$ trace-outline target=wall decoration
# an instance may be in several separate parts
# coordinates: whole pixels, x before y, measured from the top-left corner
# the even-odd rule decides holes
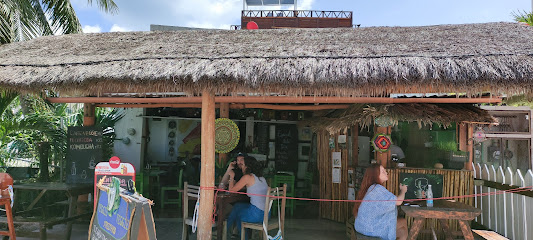
[[[307,127],[303,127],[299,129],[299,140],[302,141],[311,141],[312,137],[312,133],[311,128]]]
[[[342,167],[341,154],[341,152],[332,152],[332,167],[334,168],[338,168]]]
[[[388,150],[392,144],[391,140],[390,135],[380,134],[376,134],[372,140],[372,144],[375,150],[377,151],[384,152],[388,151]]]
[[[332,171],[332,182],[335,183],[341,183],[341,169],[339,168],[333,168]]]
[[[311,144],[309,143],[299,143],[298,146],[298,159],[304,160],[308,160],[310,156],[311,150]]]
[[[235,148],[239,142],[240,134],[239,130],[236,124],[232,120],[225,118],[219,118],[215,120],[215,151],[218,153],[225,153],[229,152]]]
[[[335,147],[335,140],[332,136],[329,140],[329,145],[330,149],[334,149]]]
[[[354,188],[355,186],[355,173],[353,168],[349,168],[351,169],[348,169],[348,185],[350,188]]]

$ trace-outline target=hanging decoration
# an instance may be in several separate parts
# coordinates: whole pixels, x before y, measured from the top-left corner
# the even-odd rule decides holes
[[[394,122],[392,118],[388,116],[379,116],[374,119],[374,123],[378,126],[381,127],[385,127],[392,126]]]
[[[486,135],[482,128],[481,127],[477,127],[479,128],[474,132],[473,136],[474,134],[474,141],[477,143],[482,142],[486,140]]]
[[[237,125],[232,120],[225,118],[219,118],[215,120],[215,149],[216,153],[227,153],[231,151],[236,147],[239,142],[240,137],[240,133]]]
[[[388,150],[392,144],[391,140],[390,135],[380,134],[376,134],[372,140],[372,144],[375,150],[377,151],[384,152],[388,151]]]

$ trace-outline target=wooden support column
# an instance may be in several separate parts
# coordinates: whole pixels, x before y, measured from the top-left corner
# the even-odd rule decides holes
[[[467,163],[466,161],[464,169],[469,170],[473,170],[472,163],[473,163],[474,153],[474,149],[473,132],[474,128],[473,124],[469,123],[467,129],[467,148],[469,153],[469,157]]]
[[[220,106],[220,117],[223,118],[229,118],[229,110],[230,106],[229,103],[221,103]],[[226,153],[219,153],[219,163],[225,164],[227,160],[228,154]]]
[[[201,140],[201,173],[200,184],[201,188],[200,195],[200,202],[198,222],[198,239],[201,240],[211,239],[212,231],[212,223],[211,225],[214,199],[214,190],[205,188],[214,188],[215,160],[215,98],[213,93],[205,89],[202,94],[202,110],[201,131],[202,135]]]
[[[380,164],[385,168],[391,167],[390,160],[390,151],[383,152],[375,151],[375,158],[376,162]],[[375,133],[373,134],[382,134],[391,135],[391,128],[390,126],[388,127],[375,127]]]
[[[95,124],[96,119],[95,118],[95,105],[90,103],[85,103],[84,106],[84,113],[83,126],[94,126]]]
[[[348,163],[354,168],[358,167],[358,159],[359,151],[358,144],[358,140],[359,124],[356,123],[353,127],[352,125],[352,140],[353,138],[352,145],[352,161]]]

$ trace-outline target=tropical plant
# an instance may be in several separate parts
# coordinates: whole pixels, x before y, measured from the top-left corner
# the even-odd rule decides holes
[[[528,25],[533,26],[533,12],[529,13],[525,11],[522,12],[520,11],[516,12],[513,12],[512,15],[513,16],[515,21],[520,22],[527,23]]]
[[[0,0],[0,44],[26,40],[45,35],[51,35],[55,33],[61,33],[65,34],[74,33],[78,33],[82,31],[81,25],[69,0]],[[97,0],[96,3],[102,10],[108,13],[113,13],[119,9],[113,0]],[[88,4],[92,4],[93,0],[88,0]]]

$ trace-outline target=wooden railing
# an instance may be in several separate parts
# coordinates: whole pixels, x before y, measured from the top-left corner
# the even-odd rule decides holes
[[[297,18],[295,17],[304,18],[335,18],[352,19],[352,11],[327,11],[305,10],[242,10],[242,17],[248,17],[252,18],[263,17],[267,17],[290,18]]]
[[[476,222],[485,226],[510,239],[514,239],[533,240],[533,230],[530,226],[533,222],[533,192],[529,191],[512,193],[497,194],[504,190],[509,190],[521,187],[531,187],[533,184],[533,173],[531,169],[522,173],[522,171],[509,168],[496,167],[492,165],[482,164],[473,164],[474,174],[476,179],[475,194],[491,194],[491,195],[475,197],[475,206],[481,209],[482,213],[476,220]]]

